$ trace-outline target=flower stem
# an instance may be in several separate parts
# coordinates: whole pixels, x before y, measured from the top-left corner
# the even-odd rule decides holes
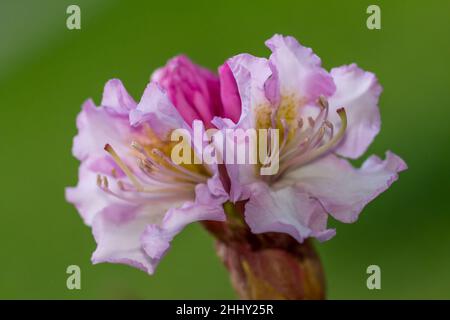
[[[287,234],[275,233],[252,234],[245,223],[238,228],[227,223],[207,222],[203,224],[217,239],[216,247],[218,255],[229,272],[232,284],[240,299],[296,299],[325,299],[325,278],[320,259],[311,241],[307,240],[301,244]]]

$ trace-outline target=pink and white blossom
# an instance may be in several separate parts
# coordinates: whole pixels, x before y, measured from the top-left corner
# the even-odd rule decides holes
[[[262,177],[253,165],[226,165],[231,184],[230,195],[232,201],[247,201],[245,208],[245,221],[254,233],[281,232],[289,234],[300,242],[309,237],[315,237],[320,240],[327,240],[335,235],[335,230],[327,227],[328,214],[345,223],[355,222],[366,204],[388,188],[398,177],[398,173],[408,167],[401,158],[388,151],[384,160],[374,156],[369,157],[360,168],[356,169],[344,158],[357,158],[363,154],[380,130],[380,117],[378,107],[378,99],[382,89],[373,73],[364,71],[354,64],[333,69],[329,72],[322,68],[320,58],[309,48],[303,47],[294,38],[275,35],[265,43],[273,51],[268,59],[241,53],[226,62],[234,76],[240,96],[242,112],[238,120],[233,122],[222,118],[214,118],[213,123],[222,128],[268,128],[280,130],[279,152],[280,168],[276,174]]]
[[[374,74],[364,71],[354,64],[335,68],[328,72],[322,67],[320,58],[293,38],[275,35],[265,43],[272,52],[268,59],[245,54],[234,56],[218,69],[218,75],[192,63],[186,56],[177,56],[155,72],[137,104],[118,79],[111,80],[106,84],[100,106],[89,100],[85,102],[77,118],[78,135],[74,138],[73,154],[80,161],[78,186],[66,189],[66,199],[75,205],[85,223],[92,228],[97,245],[92,257],[93,263],[108,262],[129,264],[151,274],[170,246],[171,241],[187,224],[198,221],[223,221],[220,229],[233,234],[223,206],[246,204],[240,217],[254,234],[271,232],[285,233],[300,243],[312,236],[322,241],[332,238],[336,233],[326,225],[329,215],[345,224],[356,221],[363,208],[398,179],[398,173],[408,168],[401,158],[388,150],[384,160],[372,155],[358,168],[354,168],[346,158],[355,159],[363,155],[380,130],[378,100],[382,90]],[[175,129],[184,129],[191,133],[197,123],[203,128],[217,128],[220,132],[231,129],[258,129],[279,130],[278,148],[269,147],[267,155],[279,159],[279,169],[271,175],[262,175],[259,169],[267,164],[178,164],[171,160],[171,152],[176,143],[169,138]],[[191,146],[194,153],[199,151],[196,146]]]
[[[193,121],[210,121],[214,115],[224,115],[215,110],[221,107],[218,77],[206,70],[194,65],[184,57],[178,57],[178,61],[183,64],[176,71],[184,84],[189,87],[172,86],[174,80],[164,79],[173,69],[173,60],[166,68],[159,71],[160,85],[153,81],[147,86],[139,103],[135,102],[119,80],[111,80],[106,84],[101,105],[97,108],[91,99],[85,102],[77,119],[78,135],[74,138],[73,153],[80,162],[79,181],[76,187],[66,189],[66,199],[76,206],[86,224],[91,227],[98,246],[91,258],[94,263],[107,262],[128,264],[151,274],[168,248],[173,237],[191,222],[203,220],[225,221],[222,204],[229,198],[222,187],[216,167],[203,165],[177,165],[170,160],[170,153],[173,143],[170,139],[170,131],[180,128],[190,129]]]

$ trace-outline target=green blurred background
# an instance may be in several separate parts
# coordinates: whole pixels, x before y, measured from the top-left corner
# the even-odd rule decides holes
[[[450,1],[272,1],[112,1],[108,0],[42,1],[2,0],[0,6],[0,104],[1,108],[0,259],[0,298],[189,298],[235,298],[225,270],[215,255],[212,238],[198,225],[189,226],[174,242],[172,249],[152,277],[128,266],[105,264],[91,266],[90,257],[95,245],[90,229],[83,224],[75,209],[64,200],[64,187],[76,184],[78,163],[71,155],[72,138],[76,133],[75,118],[83,101],[90,96],[99,104],[104,83],[112,77],[120,78],[135,98],[139,99],[152,71],[176,54],[186,53],[198,63],[214,69],[228,57],[241,52],[269,55],[262,42],[275,33],[294,35],[302,44],[312,47],[322,59],[326,68],[356,62],[365,69],[376,72],[384,88],[381,100],[382,130],[369,152],[383,155],[386,149],[393,150],[407,161],[409,168],[394,185],[366,208],[357,223],[350,225],[336,223],[338,234],[332,241],[317,245],[327,273],[329,299],[358,298],[368,299],[393,298],[450,298],[450,169],[450,73]],[[81,7],[83,29],[70,31],[65,27],[67,5],[74,3]],[[66,287],[66,267],[72,264],[80,265],[82,272],[82,290],[69,291]],[[366,288],[366,267],[373,263],[382,268],[382,289],[371,291]],[[381,5],[382,30],[366,29],[366,8],[371,4]]]

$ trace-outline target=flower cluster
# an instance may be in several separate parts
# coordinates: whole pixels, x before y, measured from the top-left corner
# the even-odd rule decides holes
[[[85,102],[77,119],[78,135],[74,138],[73,153],[80,162],[78,186],[66,190],[66,199],[75,205],[87,225],[91,226],[97,245],[92,257],[93,263],[106,262],[129,264],[152,274],[160,260],[168,250],[172,239],[188,224],[198,221],[219,221],[226,225],[238,219],[255,234],[272,232],[287,234],[299,242],[312,237],[324,242],[335,235],[335,230],[327,227],[328,215],[345,223],[354,222],[366,204],[388,188],[398,177],[398,172],[407,169],[403,159],[388,151],[384,160],[376,156],[369,157],[360,168],[354,168],[347,159],[355,159],[363,154],[381,129],[378,102],[381,88],[374,74],[364,71],[354,64],[335,68],[328,72],[322,68],[320,58],[293,38],[275,35],[265,43],[272,52],[268,59],[242,54],[229,58],[218,70],[218,75],[193,63],[185,56],[176,57],[154,73],[139,102],[132,98],[118,79],[110,80],[105,86],[100,107],[91,100]],[[214,128],[219,133],[225,130],[254,129],[279,130],[278,148],[275,152],[279,163],[279,169],[274,175],[261,175],[262,163],[241,163],[207,164],[194,161],[179,164],[170,157],[176,143],[170,139],[172,131],[181,128],[191,133],[196,124],[206,129]],[[242,203],[243,210],[238,211],[226,209]],[[192,157],[196,158],[197,146],[192,145]],[[214,140],[220,144],[224,138]],[[249,143],[244,138],[240,143]]]

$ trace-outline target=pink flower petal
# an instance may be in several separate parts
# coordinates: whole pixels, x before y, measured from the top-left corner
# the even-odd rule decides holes
[[[92,256],[92,261],[94,264],[103,262],[118,263],[122,263],[136,267],[151,274],[153,273],[157,262],[146,255],[141,246],[140,237],[147,225],[160,222],[171,204],[166,203],[143,206],[138,206],[133,204],[121,203],[118,203],[105,207],[100,213],[95,216],[92,227],[94,236],[98,246]]]
[[[196,198],[195,202],[186,202],[183,206],[169,210],[161,224],[154,224],[147,226],[141,238],[142,245],[147,255],[154,260],[158,260],[162,258],[170,247],[170,243],[175,236],[180,232],[189,224],[195,222],[204,220],[225,221],[225,216],[222,204],[227,200],[222,196],[217,197],[211,194],[207,186],[203,184],[196,187]]]
[[[256,108],[269,102],[266,96],[264,86],[266,81],[272,73],[267,59],[263,58],[258,58],[248,54],[240,54],[229,59],[227,63],[231,70],[236,81],[241,100],[241,114],[237,125],[242,128],[255,128],[256,113]]]
[[[77,187],[68,187],[65,191],[65,196],[68,202],[74,204],[86,224],[91,226],[94,216],[109,204],[111,200],[108,195],[103,192],[97,185],[97,174],[89,169],[89,163],[80,164],[79,173],[79,181]]]
[[[116,146],[124,145],[131,135],[132,130],[129,126],[127,116],[116,113],[113,109],[106,107],[96,107],[92,100],[88,100],[82,105],[82,110],[77,117],[77,122],[78,134],[75,136],[72,150],[75,157],[81,161],[91,156],[104,156],[104,151],[103,149],[106,142]]]
[[[239,119],[241,114],[241,101],[237,84],[229,65],[226,63],[219,67],[220,88],[222,105],[223,105],[223,109],[222,113],[218,115],[231,120],[236,123]]]
[[[223,160],[223,164],[226,168],[226,172],[229,179],[228,184],[230,200],[233,202],[240,200],[246,199],[242,187],[247,184],[256,181],[257,177],[255,173],[255,165],[250,163],[237,163],[238,158],[238,154],[243,155],[254,151],[250,146],[250,140],[245,138],[245,134],[237,134],[240,132],[245,132],[245,129],[240,128],[236,128],[236,125],[227,119],[219,120],[219,118],[215,118],[213,122],[221,128],[213,137],[212,142],[216,148],[216,152],[220,155],[218,158]],[[226,131],[229,129],[237,129],[233,131]]]
[[[266,45],[271,49],[272,53],[270,57],[270,61],[277,70],[277,75],[279,79],[280,91],[282,95],[288,95],[295,94],[309,102],[315,101],[320,95],[329,96],[336,90],[331,76],[321,67],[321,60],[311,49],[301,46],[294,37],[275,35],[266,41]]]
[[[380,194],[389,188],[392,183],[398,179],[398,173],[406,169],[407,167],[404,161],[399,157],[391,152],[387,152],[385,161],[373,155],[366,160],[360,169],[354,169],[348,161],[331,154],[315,161],[305,166],[290,174],[285,180],[289,180],[302,190],[318,200],[323,205],[324,209],[328,212],[335,218],[346,223],[351,223],[357,220],[359,214],[366,205]]]
[[[222,108],[221,104],[220,95],[219,78],[210,71],[195,64],[183,54],[170,60],[165,67],[158,69],[152,76],[152,81],[157,82],[160,86],[166,90],[168,96],[183,118],[190,126],[193,120],[198,119],[203,121],[207,127],[214,116],[219,114]]]
[[[280,83],[278,72],[277,68],[276,67],[273,62],[269,60],[269,66],[271,70],[271,74],[264,84],[264,89],[266,97],[274,108],[278,108],[279,105],[281,100]]]
[[[327,214],[316,200],[310,197],[310,195],[293,187],[288,187],[277,190],[272,190],[264,183],[255,183],[250,186],[250,199],[245,206],[245,218],[253,233],[276,232],[286,233],[294,237],[297,241],[301,242],[308,237],[315,237],[322,241],[328,240],[335,235],[335,231],[331,229],[326,229],[327,225]]]
[[[101,104],[103,106],[109,107],[116,110],[117,112],[127,114],[130,110],[135,109],[137,104],[134,100],[128,93],[122,83],[119,79],[112,79],[107,82],[104,89],[103,96]]]
[[[174,106],[161,88],[155,83],[150,83],[146,88],[142,97],[136,109],[132,110],[129,115],[130,124],[134,126],[138,126],[143,123],[147,123],[154,132],[162,139],[166,139],[169,133],[174,129],[187,128],[187,125]]]
[[[131,151],[131,141],[144,142],[153,138],[147,134],[147,124],[161,139],[166,140],[173,129],[183,128],[190,129],[163,91],[156,83],[149,83],[139,104],[135,106],[131,98],[118,80],[112,80],[106,84],[102,107],[96,107],[91,100],[86,102],[77,119],[78,133],[74,140],[74,153],[82,162],[80,167],[79,182],[75,188],[66,188],[66,198],[76,206],[86,224],[91,225],[98,246],[91,259],[95,263],[105,262],[122,263],[139,268],[151,274],[160,260],[149,256],[144,249],[141,238],[147,226],[156,226],[174,236],[181,224],[204,219],[221,220],[225,218],[222,205],[228,198],[228,194],[224,191],[217,174],[207,180],[207,184],[197,185],[197,196],[195,202],[191,202],[195,185],[183,185],[183,189],[173,181],[167,179],[166,186],[151,178],[139,168],[136,154]],[[152,249],[151,244],[146,243],[146,250],[160,250],[157,248]],[[211,172],[216,173],[217,167],[211,166]],[[109,155],[104,149],[106,145],[112,145],[108,149]]]
[[[331,74],[336,85],[337,89],[333,96],[329,98],[330,110],[330,120],[337,126],[339,126],[339,119],[335,111],[339,108],[344,107],[346,111],[348,122],[346,133],[342,141],[336,149],[335,152],[342,156],[354,159],[362,155],[366,150],[380,130],[380,116],[378,106],[378,102],[382,89],[373,73],[363,71],[355,64],[340,67],[331,70]]]

